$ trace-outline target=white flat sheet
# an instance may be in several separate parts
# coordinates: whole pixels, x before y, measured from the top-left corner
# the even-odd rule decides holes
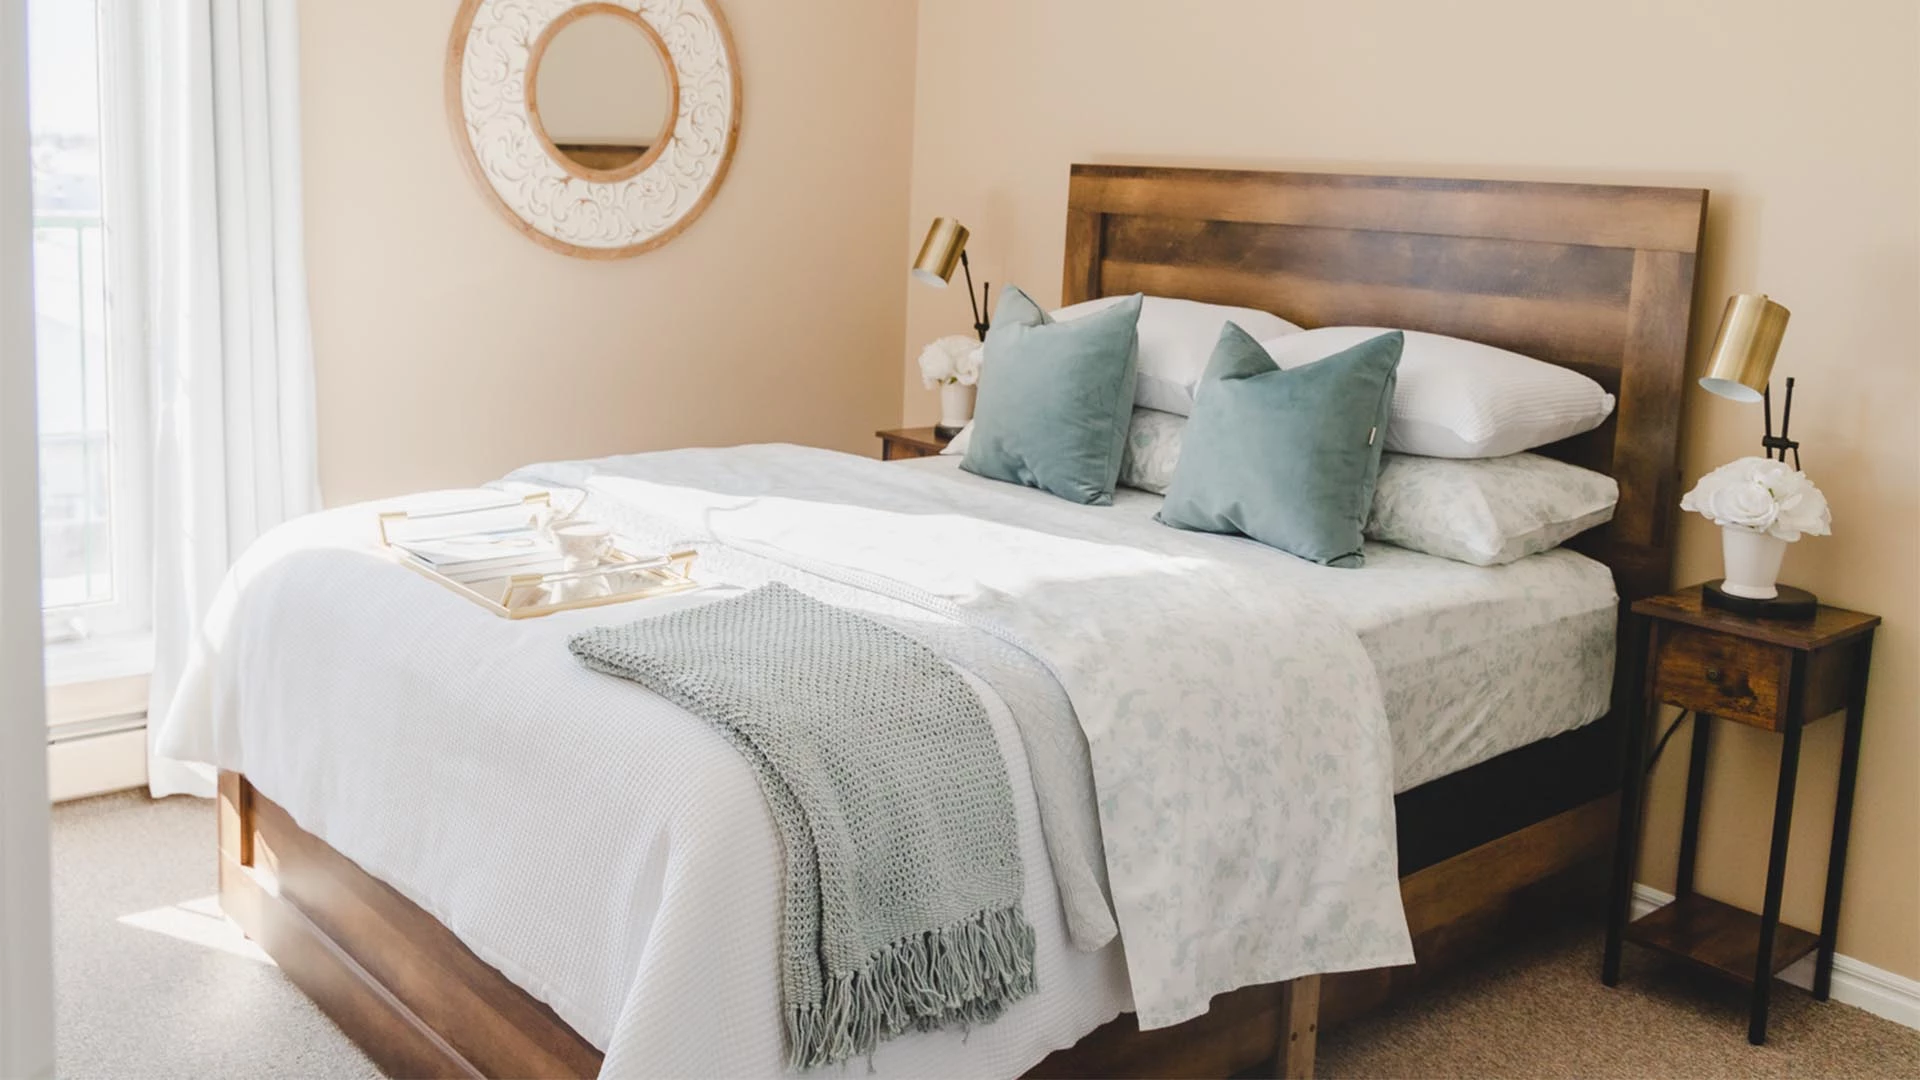
[[[1308,592],[1337,605],[1375,663],[1394,747],[1394,789],[1397,794],[1528,744],[1581,727],[1607,713],[1615,659],[1617,595],[1604,564],[1563,548],[1496,567],[1479,567],[1369,541],[1363,569],[1329,572],[1303,584]],[[1144,518],[1159,510],[1162,496],[1121,487],[1109,512]],[[950,455],[900,461],[898,467],[949,473],[967,482],[1006,486],[959,470],[959,457]]]

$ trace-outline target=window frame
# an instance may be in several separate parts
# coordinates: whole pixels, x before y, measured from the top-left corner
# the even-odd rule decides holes
[[[150,653],[153,599],[153,547],[147,289],[148,264],[143,239],[147,206],[141,172],[144,131],[140,90],[143,73],[137,41],[137,4],[131,0],[95,0],[95,40],[100,116],[101,222],[108,384],[108,490],[114,599],[42,610],[49,669],[75,679],[131,674]]]

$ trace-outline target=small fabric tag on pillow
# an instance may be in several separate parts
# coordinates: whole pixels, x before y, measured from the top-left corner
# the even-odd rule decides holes
[[[1136,294],[1102,311],[1071,322],[1055,323],[1023,290],[1008,285],[986,339],[973,424],[961,467],[982,476],[1038,488],[1080,504],[1109,505],[1116,485],[1135,394],[1138,322],[1142,298]]]
[[[1385,334],[1304,366],[1282,371],[1262,345],[1230,322],[1222,330],[1182,437],[1178,465],[1157,519],[1176,528],[1243,535],[1317,563],[1354,568],[1363,564],[1363,530],[1368,520],[1403,340],[1399,332]]]

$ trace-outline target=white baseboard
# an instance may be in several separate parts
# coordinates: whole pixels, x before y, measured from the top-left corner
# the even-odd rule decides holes
[[[1920,1029],[1920,982],[1876,967],[1842,954],[1835,954],[1829,995],[1832,1000],[1855,1006],[1875,1015],[1910,1028]],[[1674,895],[1636,882],[1630,917],[1636,919],[1674,900]],[[1780,972],[1779,978],[1791,985],[1810,990],[1816,958],[1811,954]]]
[[[48,769],[49,793],[54,803],[143,786],[147,781],[147,732],[143,725],[134,729],[60,741],[48,745]]]

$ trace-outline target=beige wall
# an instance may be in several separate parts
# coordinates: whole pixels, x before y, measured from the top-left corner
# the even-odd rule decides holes
[[[873,454],[872,430],[898,418],[905,276],[899,252],[906,220],[915,38],[914,6],[889,0],[724,0],[744,74],[742,130],[730,175],[702,217],[669,245],[627,261],[601,262],[562,257],[532,243],[505,221],[460,166],[444,109],[443,62],[457,0],[328,0],[301,4],[307,241],[317,370],[322,486],[328,503],[483,481],[527,462],[685,445],[784,439]]]
[[[896,241],[897,261],[906,260],[931,216],[951,213],[973,227],[975,275],[1023,283],[1042,301],[1059,296],[1067,167],[1076,161],[1303,168],[1403,174],[1689,185],[1713,190],[1700,296],[1707,337],[1727,292],[1764,289],[1794,310],[1778,374],[1802,377],[1794,424],[1809,472],[1832,499],[1836,535],[1795,545],[1783,576],[1835,602],[1886,616],[1876,652],[1840,945],[1842,952],[1906,976],[1920,976],[1920,715],[1915,665],[1920,643],[1920,262],[1920,19],[1911,0],[1720,2],[1295,2],[1117,3],[1088,0],[921,0],[910,232]],[[1712,759],[1699,884],[1707,893],[1757,905],[1773,794],[1778,737],[1722,724]],[[1831,812],[1840,724],[1830,719],[1807,733],[1786,900],[1788,920],[1813,927]],[[1757,449],[1759,412],[1691,391],[1682,452],[1687,484],[1713,465]],[[1670,885],[1682,755],[1670,752],[1660,768],[1642,878]],[[964,296],[917,287],[909,291],[907,349],[968,326]],[[1719,564],[1715,531],[1693,518],[1682,525],[1678,583],[1713,577]],[[931,423],[936,397],[908,377],[902,403],[908,420]]]

